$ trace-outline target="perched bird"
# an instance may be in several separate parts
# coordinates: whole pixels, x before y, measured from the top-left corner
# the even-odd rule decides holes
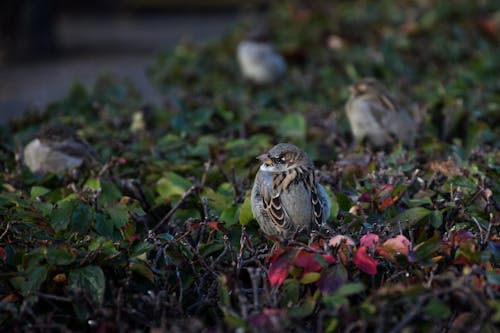
[[[313,163],[305,152],[291,144],[280,143],[264,154],[257,157],[262,163],[256,176],[251,195],[251,203],[253,215],[263,232],[270,237],[280,240],[286,240],[292,238],[297,232],[319,226],[327,222],[330,211],[330,205],[325,190],[316,180]]]
[[[237,50],[237,58],[244,78],[258,85],[266,85],[275,82],[284,76],[287,70],[287,66],[284,58],[272,45],[265,34],[261,32],[253,32],[246,38],[239,43]]]
[[[398,140],[410,147],[414,144],[416,133],[416,123],[410,116],[389,93],[385,87],[378,81],[372,78],[365,78],[355,83],[350,89],[351,94],[346,106],[346,111],[347,115],[353,135],[358,142],[366,141],[378,149],[388,145],[395,144]]]
[[[79,168],[83,164],[93,165],[99,163],[95,153],[89,145],[85,142],[71,129],[65,126],[57,125],[52,125],[40,131],[36,136],[24,149],[24,162],[33,173],[52,173],[61,174],[75,168]]]

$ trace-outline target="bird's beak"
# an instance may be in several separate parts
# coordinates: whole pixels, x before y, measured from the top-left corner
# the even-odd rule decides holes
[[[272,161],[267,154],[263,154],[257,157],[257,159],[263,163],[267,165],[272,165]]]
[[[354,94],[355,93],[355,89],[354,85],[350,85],[348,88],[350,94]]]

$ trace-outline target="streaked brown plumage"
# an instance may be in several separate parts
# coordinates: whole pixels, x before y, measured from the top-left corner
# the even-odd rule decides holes
[[[252,191],[252,212],[263,232],[270,237],[282,240],[289,239],[302,230],[309,230],[312,226],[319,226],[326,223],[329,215],[330,207],[325,190],[317,181],[315,177],[313,164],[305,152],[293,145],[281,143],[275,146],[266,153],[257,158],[263,162],[257,174]]]
[[[346,111],[353,135],[358,142],[365,140],[370,144],[378,148],[393,144],[399,141],[410,147],[414,145],[416,133],[416,125],[414,120],[410,116],[380,82],[372,78],[366,78],[357,82],[350,88],[351,94],[346,106]]]

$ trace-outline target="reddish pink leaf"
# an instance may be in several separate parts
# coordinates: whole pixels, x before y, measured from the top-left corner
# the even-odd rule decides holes
[[[284,254],[276,258],[272,261],[268,271],[268,275],[269,281],[272,286],[279,286],[283,283],[287,276],[289,271],[290,263],[291,258],[290,253],[284,253]]]
[[[409,250],[410,241],[406,237],[402,235],[398,235],[398,236],[391,238],[384,242],[381,246],[377,246],[377,252],[382,256],[387,259],[393,260],[396,255],[401,255],[408,256]]]
[[[320,261],[318,261],[318,256],[322,256],[325,261],[328,265],[335,263],[336,261],[334,257],[328,254],[321,254],[310,252],[305,249],[300,249],[297,254],[293,262],[294,265],[304,268],[304,274],[321,270],[323,267]]]
[[[3,247],[0,247],[0,258],[3,259],[1,260],[5,262],[7,258],[7,253]]]
[[[354,262],[355,265],[362,271],[370,275],[375,275],[377,272],[377,265],[378,265],[377,261],[370,257],[365,246],[361,246],[356,252],[353,258]]]
[[[117,158],[118,163],[122,165],[127,163],[127,159],[123,157],[118,157],[120,158]]]
[[[281,255],[288,251],[290,251],[293,249],[286,247],[284,247],[276,246],[271,254],[268,258],[267,261],[271,263],[272,263],[278,259]]]
[[[378,245],[379,241],[379,236],[375,234],[371,233],[364,235],[360,240],[360,245],[368,248],[372,250]]]
[[[304,269],[303,273],[306,274],[311,272],[315,272],[321,270],[322,266],[321,265],[315,258],[316,254],[311,252],[309,252],[303,249],[300,249],[297,254],[293,263],[297,266],[301,267]]]

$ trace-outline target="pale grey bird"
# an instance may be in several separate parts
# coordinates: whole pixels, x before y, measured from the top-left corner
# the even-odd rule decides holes
[[[316,180],[313,163],[305,152],[291,144],[280,143],[264,154],[257,157],[262,163],[257,173],[251,195],[251,203],[253,215],[263,232],[272,238],[283,240],[290,239],[300,231],[307,231],[314,227],[320,226],[327,222],[330,211],[330,204],[325,190]]]
[[[275,49],[264,33],[260,32],[254,32],[239,43],[237,50],[237,58],[243,77],[252,82],[259,85],[266,85],[275,82],[283,77],[287,70],[286,62],[282,55]]]
[[[378,81],[372,78],[365,78],[355,83],[350,89],[351,94],[346,106],[346,112],[354,138],[359,142],[366,140],[368,143],[378,148],[394,144],[399,141],[410,147],[414,145],[417,124],[390,94],[384,86]]]
[[[78,168],[84,164],[91,165],[98,164],[97,156],[90,146],[85,142],[71,129],[65,126],[59,125],[52,125],[40,131],[36,136],[24,149],[23,155],[25,163],[33,173],[53,173],[60,174]]]

